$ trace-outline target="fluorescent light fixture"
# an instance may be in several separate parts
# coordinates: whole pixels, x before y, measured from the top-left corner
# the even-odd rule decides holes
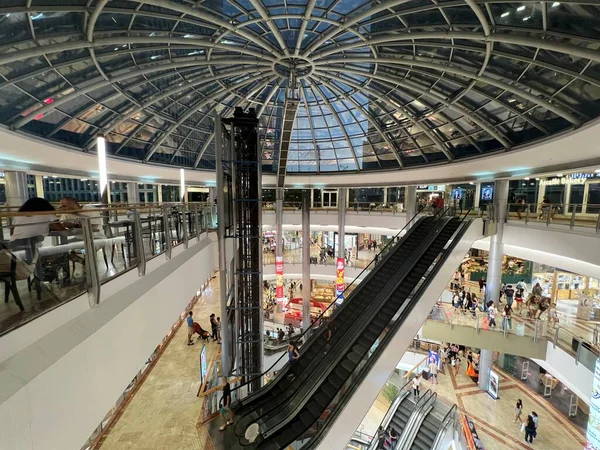
[[[526,6],[524,5],[521,6],[517,8],[518,9],[516,10],[520,12],[521,11],[525,10]]]
[[[42,13],[36,15],[31,17],[31,20],[36,20],[40,19],[44,17],[44,14]]]
[[[511,99],[508,99],[509,104],[510,103],[513,103],[517,100],[513,98],[509,98]]]
[[[180,199],[183,203],[185,196],[185,190],[186,189],[185,182],[185,171],[182,167],[180,170]]]
[[[470,185],[474,185],[476,183],[472,182],[469,182]]]
[[[552,8],[554,8],[560,6],[560,2],[553,2],[552,6],[551,4]]]
[[[526,17],[525,18],[524,16],[523,21],[527,21],[532,17],[528,16]]]
[[[108,182],[107,176],[106,153],[106,142],[103,136],[98,136],[97,141],[97,153],[99,172],[99,189],[101,198],[106,189]]]
[[[556,175],[557,177],[561,177],[564,175],[561,173],[557,173]]]
[[[506,17],[510,15],[510,12],[505,12],[501,14],[501,16],[502,18]]]
[[[524,180],[528,180],[531,178],[529,177],[524,177]]]
[[[152,57],[151,55],[151,60],[155,60],[160,58],[162,56],[158,55],[153,55]]]
[[[541,179],[538,177],[537,177],[534,179],[538,181]]]

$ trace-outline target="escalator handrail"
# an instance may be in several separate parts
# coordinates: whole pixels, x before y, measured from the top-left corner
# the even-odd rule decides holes
[[[442,421],[440,429],[437,434],[432,447],[432,450],[438,449],[441,444],[441,440],[446,432],[449,424],[456,421],[456,415],[458,411],[456,404],[453,404],[449,411],[447,412]]]
[[[396,240],[418,217],[427,217],[419,212],[412,217],[405,225],[380,251],[371,261],[354,279],[344,290],[343,294],[366,272],[372,269],[371,265],[377,260],[379,260],[380,255],[389,249],[393,245],[397,243]],[[279,363],[284,356],[286,356],[287,352],[283,352],[277,360],[267,369],[260,374],[232,389],[234,391],[255,381],[263,377],[268,373],[272,371],[275,366]],[[304,337],[309,331],[311,331],[320,320],[324,318],[324,314],[337,302],[332,302],[299,336],[295,337],[295,340],[298,341]],[[445,215],[449,209],[445,209],[435,214],[434,218],[440,218]],[[392,251],[387,254],[391,255]]]
[[[379,357],[378,355],[387,347],[389,339],[398,331],[398,327],[405,322],[398,319],[395,326],[391,329],[386,337],[380,342],[378,347],[373,354],[377,355],[360,370],[366,373]],[[460,221],[460,224],[455,233],[448,242],[453,241],[458,237],[462,236],[465,230],[463,224],[471,210],[470,208]],[[317,435],[312,438],[310,443],[306,446],[306,450],[313,449],[320,441],[323,435],[323,430],[327,428],[327,423],[326,426],[321,429]],[[409,295],[408,301],[414,301],[415,298],[418,298],[422,295],[424,287],[423,285],[417,285],[416,290]],[[328,420],[332,419],[337,415],[337,411],[343,410],[343,406],[346,400],[342,400],[337,406],[335,411],[329,416]],[[432,270],[431,266],[424,277],[435,276],[439,267],[439,261]],[[351,397],[356,390],[351,388],[346,393],[344,399]],[[446,254],[447,250],[444,248],[439,254]]]
[[[444,229],[448,222],[443,221],[441,216],[429,229],[426,235],[429,239],[424,238],[405,260],[395,273],[403,274],[399,277],[393,277],[385,284],[377,295],[378,301],[361,318],[360,326],[349,328],[344,335],[349,337],[345,344],[340,341],[343,346],[332,352],[333,358],[329,359],[328,369],[333,369],[344,357],[349,350],[355,343],[357,336],[362,335],[362,331],[373,321],[385,304],[385,300],[394,292],[402,281],[413,269],[419,262],[421,257],[435,241],[439,233]],[[295,414],[289,411],[285,412],[280,410],[276,413],[280,416],[284,413],[286,418],[282,420],[277,420],[277,425],[267,426],[268,422],[276,419],[270,418],[264,421],[264,417],[270,416],[270,411],[262,414],[255,421],[261,425],[262,434],[265,439],[269,438],[285,425]],[[295,404],[293,409],[296,411],[302,408],[326,378],[329,372],[327,369],[321,371],[316,382],[310,384],[309,392],[302,397],[302,401]]]
[[[409,381],[402,386],[399,393],[396,397],[380,423],[380,426],[386,431],[389,425],[397,410],[402,403],[410,394],[409,390],[405,390],[412,381]],[[376,448],[378,441],[377,435],[375,435],[372,440],[367,450],[376,450]]]
[[[409,450],[411,447],[419,431],[422,424],[426,417],[431,411],[430,407],[437,401],[437,393],[429,390],[427,392],[432,393],[429,397],[419,405],[419,404],[416,405],[402,434],[398,440],[394,450]]]

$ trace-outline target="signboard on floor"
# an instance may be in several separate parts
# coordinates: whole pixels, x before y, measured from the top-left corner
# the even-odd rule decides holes
[[[201,385],[202,385],[206,377],[207,367],[207,353],[206,346],[203,346],[203,347],[200,353],[200,379]]]
[[[342,256],[337,258],[336,269],[336,303],[340,303],[344,300],[343,294],[345,289],[344,274],[345,264],[345,260]]]
[[[277,256],[275,261],[276,277],[276,299],[281,300],[284,296],[283,268],[283,256]]]
[[[430,349],[428,353],[428,364],[432,363],[432,362],[436,364],[436,366],[440,367],[440,365],[439,354],[435,351]]]
[[[592,387],[592,392],[590,400],[588,423],[586,435],[587,441],[585,449],[588,450],[600,450],[600,359],[596,360],[595,369]]]
[[[495,371],[491,370],[490,371],[490,379],[489,383],[488,392],[492,398],[496,399],[500,398],[498,397],[499,387],[499,376]]]

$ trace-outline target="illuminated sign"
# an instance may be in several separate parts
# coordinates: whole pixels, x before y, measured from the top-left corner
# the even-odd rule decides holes
[[[336,283],[336,302],[341,303],[344,299],[343,295],[345,287],[344,277],[345,261],[344,257],[338,257],[336,265],[336,276],[337,274]]]
[[[203,346],[203,347],[200,354],[200,380],[201,384],[203,383],[206,377],[207,369],[207,355],[206,346]]]
[[[588,423],[586,435],[587,441],[585,449],[588,450],[600,450],[600,359],[596,361],[592,389],[592,393],[590,401]]]
[[[498,399],[499,383],[499,375],[495,372],[492,370],[490,370],[490,379],[488,388],[488,392],[491,397],[495,399]]]
[[[595,178],[600,174],[592,173],[576,173],[563,177],[559,177],[548,180],[540,180],[540,184],[543,186],[568,185],[581,185],[585,184],[586,180],[591,178]]]
[[[278,301],[284,297],[283,269],[283,256],[277,256],[275,264],[276,268],[276,297]]]

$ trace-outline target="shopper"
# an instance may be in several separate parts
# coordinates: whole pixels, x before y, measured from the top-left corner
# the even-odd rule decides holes
[[[430,378],[432,386],[437,384],[437,380],[438,368],[436,363],[433,359],[428,365]]]
[[[220,317],[217,317],[216,321],[217,323],[217,338],[219,345],[221,342],[221,321]]]
[[[377,431],[377,439],[378,443],[377,446],[377,450],[385,450],[386,433],[382,426],[379,426],[379,427]]]
[[[504,291],[504,294],[506,298],[506,304],[512,307],[515,291],[512,285],[507,285]]]
[[[455,367],[454,365],[455,372],[455,376],[457,375],[460,370],[461,363],[461,359],[457,357],[455,361]]]
[[[515,415],[515,420],[514,418],[513,422],[522,422],[522,420],[521,416],[523,408],[523,404],[521,399],[518,399],[516,404]]]
[[[388,427],[389,443],[389,447],[390,449],[394,449],[398,440],[398,435],[394,428],[392,427]]]
[[[230,385],[226,376],[221,379],[223,379],[223,383],[219,388],[223,391],[223,395],[221,401],[221,406],[220,411],[222,418],[223,416],[224,423],[219,429],[222,431],[229,425],[233,424],[233,413],[230,406],[231,404],[231,390]]]
[[[531,415],[528,415],[526,422],[524,424],[525,437],[525,441],[529,443],[533,443],[533,440],[536,434],[535,425],[535,424]]]
[[[418,374],[413,378],[412,383],[413,391],[413,395],[416,401],[419,397],[420,392],[419,388],[421,380],[420,378],[421,376],[422,375]]]
[[[539,426],[539,418],[536,412],[534,411],[532,411],[531,415],[535,426],[536,432],[534,436],[535,438],[537,434],[537,430]]]
[[[291,341],[288,344],[287,353],[288,351],[288,361],[290,365],[290,369],[288,370],[288,374],[287,376],[293,379],[296,375],[296,371],[297,363],[300,357],[299,351],[296,343]]]
[[[480,294],[481,294],[483,287],[484,283],[484,279],[482,278],[481,277],[478,281],[479,290]]]
[[[488,311],[489,327],[496,327],[496,320],[495,320],[497,312],[496,308],[493,301],[489,301],[487,305],[488,305]]]
[[[515,294],[515,299],[517,306],[517,313],[520,314],[522,313],[523,301],[523,295],[521,291],[519,290],[517,290]]]
[[[523,278],[517,283],[516,288],[518,289],[516,290],[521,292],[521,296],[523,297],[526,289],[526,284]]]
[[[194,333],[194,329],[193,312],[191,311],[190,310],[186,319],[188,330],[188,334],[187,345],[193,345],[192,337]]]
[[[211,328],[211,333],[213,341],[213,342],[218,340],[218,333],[217,328],[218,330],[218,326],[215,315],[214,313],[209,316]]]
[[[508,325],[508,329],[512,329],[512,309],[510,305],[506,304],[503,311],[502,316],[502,327],[503,331],[505,330],[507,325]]]

